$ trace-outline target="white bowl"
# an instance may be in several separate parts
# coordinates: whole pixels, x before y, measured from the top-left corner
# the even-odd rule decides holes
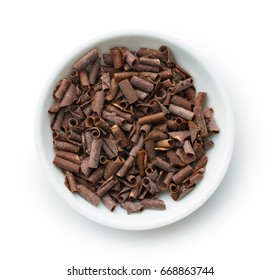
[[[81,214],[96,222],[110,227],[129,230],[144,230],[161,227],[175,222],[184,218],[189,215],[201,206],[212,195],[219,185],[225,174],[231,158],[234,142],[234,124],[232,111],[228,97],[226,92],[221,88],[220,83],[216,78],[213,71],[195,50],[174,38],[162,34],[136,31],[138,32],[125,32],[112,34],[93,39],[90,43],[85,44],[64,59],[63,63],[52,73],[46,83],[39,100],[36,117],[35,130],[36,146],[39,160],[51,184],[63,199],[76,210]],[[214,136],[213,139],[215,146],[207,152],[208,158],[207,169],[204,178],[200,181],[195,189],[181,200],[176,202],[171,199],[170,195],[164,194],[160,197],[166,202],[166,211],[152,210],[148,210],[144,211],[140,214],[127,215],[126,211],[119,206],[113,212],[109,212],[105,206],[101,203],[98,207],[94,207],[81,197],[73,194],[64,186],[64,176],[60,169],[53,165],[54,150],[52,140],[52,132],[50,128],[51,116],[47,112],[53,101],[52,92],[58,80],[66,76],[70,71],[72,63],[76,61],[79,57],[92,47],[96,47],[100,53],[108,52],[111,47],[116,46],[125,46],[132,50],[136,50],[141,47],[156,48],[162,45],[169,46],[178,64],[185,68],[193,76],[195,85],[198,90],[208,92],[207,104],[215,109],[215,118],[221,130],[220,134]]]

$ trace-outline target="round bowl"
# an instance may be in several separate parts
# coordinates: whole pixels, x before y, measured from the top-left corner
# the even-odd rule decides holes
[[[145,32],[122,32],[108,35],[97,38],[81,46],[71,54],[64,58],[64,60],[51,74],[44,87],[39,100],[36,114],[35,129],[35,141],[39,160],[51,184],[61,197],[78,212],[91,220],[104,225],[115,228],[129,230],[144,230],[162,227],[180,220],[188,216],[206,202],[218,187],[224,176],[228,167],[232,154],[234,142],[234,124],[232,111],[227,93],[223,90],[212,69],[195,50],[176,39],[164,34]],[[97,208],[92,205],[78,195],[73,194],[64,186],[64,175],[59,168],[53,165],[54,152],[52,140],[52,132],[50,128],[51,117],[47,110],[53,102],[52,92],[58,80],[64,77],[70,73],[71,66],[80,56],[93,47],[96,47],[100,54],[109,51],[112,46],[124,46],[132,50],[136,50],[141,47],[158,48],[162,45],[169,46],[178,64],[185,68],[193,77],[195,86],[198,91],[206,91],[208,94],[207,101],[207,105],[214,108],[215,112],[215,118],[220,128],[221,132],[212,138],[215,144],[215,146],[207,152],[208,160],[207,169],[204,176],[195,189],[181,200],[176,202],[166,193],[159,197],[165,201],[166,207],[166,211],[150,210],[144,211],[140,214],[127,215],[126,211],[119,206],[113,212],[109,212],[101,202]]]

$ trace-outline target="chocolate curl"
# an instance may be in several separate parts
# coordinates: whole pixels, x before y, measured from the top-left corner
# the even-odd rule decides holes
[[[193,187],[187,188],[183,188],[177,192],[172,194],[171,196],[173,199],[173,200],[177,201],[181,199],[189,193],[196,187],[194,185]]]
[[[153,128],[160,131],[165,132],[169,131],[168,130],[167,125],[167,123],[160,123],[162,124],[155,125]]]
[[[162,71],[158,73],[161,78],[162,81],[167,79],[171,79],[175,76],[174,75],[171,69],[167,69],[167,70]]]
[[[115,138],[116,139],[120,139],[120,145],[121,147],[125,147],[129,146],[130,143],[129,142],[127,138],[122,131],[118,125],[114,125],[111,127],[111,131],[113,135]]]
[[[109,159],[113,159],[115,156],[116,158],[116,156],[110,148],[106,143],[107,142],[103,141],[102,148],[105,153]]]
[[[93,121],[94,125],[100,128],[108,133],[112,132],[111,131],[111,129],[109,125],[105,120],[98,116],[97,116],[93,118]]]
[[[146,141],[145,142],[145,149],[147,152],[148,157],[148,161],[150,162],[156,157],[155,146],[155,142],[152,140],[148,140]]]
[[[128,79],[125,79],[118,83],[118,85],[126,98],[130,105],[131,104],[135,103],[138,99],[138,96],[136,92],[134,90],[131,84]]]
[[[65,113],[63,117],[61,125],[61,129],[65,131],[69,130],[69,120],[70,120],[72,116],[70,112],[66,110],[66,107],[65,109]]]
[[[170,49],[166,46],[160,46],[159,50],[161,54],[162,58],[162,60],[166,63],[168,67],[173,67],[175,65],[175,61],[173,57]]]
[[[198,91],[197,96],[195,103],[195,106],[198,107],[203,107],[207,96],[207,93],[205,92],[199,92]]]
[[[94,85],[96,82],[98,75],[98,74],[100,70],[100,61],[101,61],[99,57],[93,62],[93,63],[90,70],[89,75],[89,83],[92,85]]]
[[[67,141],[66,137],[66,133],[62,131],[53,131],[52,136],[54,141],[55,140],[64,141],[64,142]]]
[[[137,62],[137,57],[130,52],[129,50],[125,49],[124,48],[125,60],[130,67],[133,68],[136,66]]]
[[[65,151],[76,153],[79,152],[80,148],[79,146],[66,142],[55,140],[52,142],[54,143],[54,147],[56,150],[60,150]]]
[[[53,113],[53,114],[58,112],[60,109],[59,102],[57,102],[50,106],[48,110],[49,113]]]
[[[80,79],[80,83],[82,88],[82,92],[85,92],[89,90],[90,88],[89,80],[87,71],[85,70],[83,70],[79,72]]]
[[[108,94],[111,90],[111,81],[109,73],[102,73],[100,79],[102,83],[102,91],[106,94]]]
[[[128,198],[130,194],[131,190],[131,188],[127,186],[123,188],[119,193],[117,197],[118,202],[121,203],[125,202]]]
[[[193,168],[194,172],[195,172],[205,166],[208,160],[207,156],[204,154],[204,156],[203,154],[195,164]]]
[[[160,169],[167,172],[175,172],[176,170],[176,168],[172,167],[172,165],[165,161],[157,157],[152,160],[152,164],[153,164],[159,168]]]
[[[168,173],[167,173],[163,181],[163,190],[167,190],[171,183],[172,179],[174,175],[174,172],[170,172]]]
[[[185,109],[176,105],[172,104],[170,104],[168,108],[169,108],[170,112],[187,120],[192,120],[192,119],[194,115],[195,114],[191,111]]]
[[[201,107],[196,107],[195,105],[194,110],[195,118],[197,125],[200,129],[200,133],[202,138],[204,138],[208,136],[208,132],[204,117],[204,115]]]
[[[81,109],[80,106],[77,106],[75,109],[70,111],[71,115],[72,113],[73,118],[78,120],[81,121],[85,118],[85,115]]]
[[[53,161],[53,162],[56,166],[65,170],[70,171],[76,173],[78,173],[80,168],[81,167],[77,164],[72,162],[59,157],[59,156],[56,155]]]
[[[89,101],[85,103],[82,105],[81,106],[82,109],[84,114],[87,116],[91,116],[93,114],[91,100],[89,100]]]
[[[73,173],[72,173],[68,171],[65,172],[65,173],[67,181],[69,186],[69,190],[73,193],[78,192],[77,185],[77,184],[74,177]]]
[[[90,50],[76,61],[73,65],[73,68],[78,71],[80,71],[86,68],[87,64],[88,65],[97,59],[98,55],[98,53],[96,49],[94,48]]]
[[[139,200],[143,200],[148,193],[149,195],[149,191],[145,188],[144,187],[141,189],[141,193],[138,198]]]
[[[99,168],[92,172],[92,174],[86,179],[89,181],[93,184],[96,184],[103,176],[105,171],[105,167],[101,165],[100,167],[99,165]]]
[[[103,91],[99,91],[97,92],[96,92],[92,99],[92,108],[93,112],[96,112],[98,116],[101,116],[103,111],[104,101],[105,103],[105,93]]]
[[[160,60],[156,58],[142,57],[140,57],[139,60],[140,63],[149,65],[156,66],[160,67],[161,65]]]
[[[179,187],[179,186],[173,183],[172,182],[169,186],[169,189],[171,192],[173,196],[176,192],[177,194],[180,188]]]
[[[89,190],[94,191],[95,191],[95,186],[90,182],[86,180],[83,176],[84,176],[83,174],[79,172],[80,173],[74,174],[74,176],[75,180],[77,184],[77,185],[81,184],[87,187]]]
[[[179,171],[173,176],[172,180],[173,180],[175,184],[180,184],[190,176],[193,172],[192,166],[188,165],[187,166]]]
[[[159,191],[163,191],[166,190],[163,186],[163,181],[166,175],[166,174],[162,169],[159,173],[158,177],[157,177],[155,182],[156,184],[156,186]]]
[[[143,149],[139,149],[138,151],[137,162],[138,170],[141,177],[145,176],[145,170],[147,162],[147,152]]]
[[[122,157],[117,157],[115,161],[108,162],[105,167],[104,175],[104,179],[106,180],[111,177],[111,176],[116,174],[118,170],[122,167],[125,161]]]
[[[131,129],[129,136],[130,137],[128,137],[131,142],[136,143],[138,142],[140,135],[140,124],[139,126],[138,122],[134,122],[134,124]]]
[[[126,202],[121,203],[121,205],[127,212],[127,214],[138,213],[142,212],[144,208],[140,203],[136,203],[128,201],[124,201]]]
[[[146,176],[150,178],[152,181],[156,182],[157,178],[158,178],[158,174],[157,170],[152,168],[152,166],[150,166],[145,169],[145,174],[143,175],[144,177],[146,173]],[[142,176],[140,173],[139,174]]]
[[[156,49],[145,48],[141,48],[136,52],[138,53],[136,53],[138,57],[146,56],[147,57],[161,58],[162,55],[160,51]]]
[[[205,155],[205,152],[202,147],[202,143],[200,142],[195,141],[193,145],[193,149],[198,160],[204,153]]]
[[[133,76],[130,82],[132,82],[130,83],[141,90],[143,90],[145,92],[149,92],[149,93],[153,91],[154,86],[153,83],[147,81],[147,80],[140,78],[136,76]]]
[[[130,72],[119,72],[114,74],[113,77],[117,82],[127,79],[131,79],[134,75],[135,76],[139,74],[137,72],[133,72],[134,71]]]
[[[142,205],[143,205],[144,209],[152,209],[161,210],[165,210],[166,208],[165,204],[163,200],[152,198],[154,199],[146,199],[148,198],[144,199],[139,203]]]
[[[100,199],[95,193],[90,190],[85,186],[81,184],[77,186],[78,188],[78,192],[80,196],[81,196],[89,202],[95,206],[98,206]]]
[[[178,126],[175,120],[169,119],[167,120],[166,121],[166,122],[168,130],[178,130]]]
[[[99,188],[96,193],[97,195],[97,196],[101,197],[105,195],[118,181],[118,179],[114,176],[112,176],[106,180]]]
[[[192,108],[192,103],[184,98],[182,98],[182,97],[178,95],[174,95],[173,97],[172,95],[171,103],[181,107],[185,109],[190,111]]]
[[[75,144],[79,145],[82,141],[81,135],[74,132],[70,130],[68,132],[67,130],[66,136],[67,140],[72,143]]]
[[[145,139],[146,140],[153,140],[155,141],[165,139],[167,138],[167,134],[163,132],[156,129],[152,129],[154,130],[150,131],[148,135]]]
[[[114,78],[112,79],[111,80],[111,90],[107,95],[106,93],[105,99],[110,102],[114,100],[116,97],[118,92],[119,86],[118,88],[118,83],[117,83],[115,78]]]
[[[188,72],[183,68],[177,64],[175,64],[175,67],[171,70],[176,73],[184,79],[190,78],[192,77],[189,72]]]
[[[141,184],[141,180],[138,180],[138,184],[134,187],[132,188],[130,192],[128,200],[129,199],[131,201],[132,201],[136,200],[139,196],[140,194]]]
[[[152,195],[156,195],[158,192],[158,190],[154,182],[148,177],[144,177],[142,180],[142,184]]]
[[[108,65],[109,66],[113,66],[113,63],[111,54],[107,53],[104,53],[103,56],[103,60],[104,64]]]
[[[168,89],[169,92],[173,95],[174,95],[192,86],[192,79],[188,79],[180,81],[179,82],[175,84],[173,88],[172,87]]]
[[[65,93],[60,103],[60,107],[64,107],[68,106],[72,104],[76,101],[78,100],[77,92],[76,88],[73,83],[70,83],[70,84]]]
[[[156,66],[141,64],[142,63],[138,63],[134,68],[134,70],[141,72],[151,72],[158,73],[160,68]]]
[[[133,119],[133,116],[131,114],[124,112],[123,112],[117,108],[111,105],[109,105],[106,107],[106,111],[111,112],[109,113],[114,113],[120,117],[126,120],[131,123]],[[106,118],[103,114],[102,117],[106,119]],[[108,120],[108,117],[107,118]]]
[[[196,126],[196,124],[194,122],[190,121],[189,120],[188,124],[190,132],[191,140],[192,144],[194,142],[197,137],[197,135],[200,130],[200,128]]]
[[[139,118],[138,121],[140,125],[146,124],[159,122],[167,120],[166,119],[166,118],[163,112],[159,112],[161,113],[157,113],[150,115],[142,117]]]
[[[184,144],[183,148],[185,153],[188,155],[195,155],[195,153],[189,140],[186,140],[184,143]]]
[[[188,138],[190,135],[190,131],[188,130],[183,130],[185,131],[180,131],[168,132],[169,136],[174,139],[178,140],[179,142],[183,144],[186,138]]]
[[[203,141],[203,146],[202,147],[204,151],[205,151],[213,147],[214,145],[213,141],[209,140],[208,140],[204,142]]]
[[[117,115],[116,113],[112,112],[112,113],[105,111],[103,111],[102,116],[105,119],[111,122],[120,126],[124,125],[123,124],[126,120],[123,118]]]
[[[148,95],[148,93],[142,91],[137,89],[134,89],[134,90],[138,96],[138,97],[140,100],[144,100]]]
[[[92,170],[89,166],[89,157],[87,157],[82,161],[81,166],[81,171],[85,176],[87,179],[90,174]]]
[[[205,168],[202,168],[198,170],[193,174],[186,179],[183,183],[183,188],[188,188],[196,185],[203,177],[204,171],[205,173]]]
[[[155,99],[153,99],[149,101],[149,103],[150,105],[157,104],[157,105],[160,110],[161,111],[166,115],[170,113],[170,111],[161,103],[157,100]]]
[[[105,142],[110,149],[113,153],[116,158],[118,155],[119,150],[121,150],[121,149],[118,145],[120,141],[120,139],[114,140],[116,139],[104,139]]]
[[[70,84],[71,83],[69,79],[65,78],[61,80],[60,80],[55,89],[53,93],[53,97],[59,101],[61,101],[61,100],[66,92]]]
[[[167,93],[166,92],[162,87],[155,95],[154,97],[158,102],[162,102],[166,97]]]
[[[99,128],[95,127],[93,127],[91,131],[91,133],[94,139],[95,138],[100,138],[101,134],[101,130]]]
[[[131,156],[129,156],[127,160],[124,163],[117,173],[116,175],[120,177],[124,177],[126,175],[128,171],[132,166],[135,160],[135,158]]]
[[[59,131],[61,129],[62,123],[64,116],[64,109],[60,109],[54,116],[51,123],[51,129],[54,131]]]
[[[195,154],[186,153],[183,148],[178,148],[176,151],[176,153],[181,160],[186,164],[188,164],[194,162],[196,159],[197,158]]]
[[[114,200],[113,200],[109,194],[105,194],[102,198],[102,200],[105,205],[109,210],[109,211],[113,212],[116,206],[116,204]]]
[[[145,124],[143,125],[142,125],[140,129],[140,133],[145,137],[146,137],[150,130],[152,126],[151,124]]]
[[[86,153],[90,154],[90,152],[92,144],[93,137],[91,132],[90,131],[86,131],[84,135],[84,139],[85,137],[84,142],[85,140],[84,146],[85,144],[84,148],[86,152]]]
[[[207,129],[211,132],[216,134],[220,132],[220,130],[213,116],[211,116],[207,124]]]
[[[168,94],[173,95],[174,88],[175,82],[170,80],[171,79],[167,79],[161,82],[161,88],[166,89],[168,93]]]
[[[89,162],[89,167],[93,168],[97,168],[99,164],[100,156],[102,145],[102,139],[97,138],[93,138],[92,141],[91,149],[90,153]]]
[[[168,106],[170,104],[172,96],[169,92],[166,92],[166,97],[163,101],[162,103],[164,106]]]
[[[183,91],[184,93],[184,97],[188,99],[187,100],[191,101],[195,101],[196,93],[196,91],[191,87],[188,88]]]
[[[74,85],[78,85],[79,81],[79,72],[77,70],[73,69],[72,70],[69,76],[71,81]]]
[[[114,67],[114,69],[119,69],[123,66],[124,60],[124,58],[122,50],[120,48],[116,47],[117,48],[111,48],[110,51]]]
[[[156,141],[155,144],[155,150],[164,151],[172,149],[174,145],[174,141],[171,139],[164,139],[162,140]]]
[[[125,182],[126,185],[130,187],[133,187],[137,184],[137,180],[136,176],[132,174],[128,174],[125,179],[126,179],[127,182]]]
[[[139,77],[144,79],[148,81],[151,81],[153,83],[159,83],[161,79],[160,75],[158,73],[148,72],[139,72],[138,75]]]
[[[77,154],[64,151],[56,151],[56,155],[59,157],[64,159],[70,161],[79,165],[81,164],[81,160]]]
[[[183,161],[182,160],[178,155],[174,149],[170,150],[169,150],[166,155],[169,159],[172,164],[173,165],[177,165],[181,167],[187,166],[185,165],[187,164]]]

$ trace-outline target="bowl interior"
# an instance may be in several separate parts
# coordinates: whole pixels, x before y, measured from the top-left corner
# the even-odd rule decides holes
[[[160,227],[172,223],[181,219],[193,212],[207,200],[217,188],[225,173],[230,160],[233,146],[234,132],[232,113],[226,92],[223,91],[214,77],[213,72],[208,70],[208,66],[199,61],[199,55],[193,50],[172,39],[166,39],[162,36],[147,35],[139,34],[126,34],[101,38],[93,41],[77,51],[73,55],[66,57],[64,62],[53,72],[46,84],[38,104],[36,122],[35,135],[38,155],[41,163],[51,183],[59,194],[76,210],[88,218],[101,224],[116,228],[135,230],[141,230]],[[96,208],[77,195],[70,193],[64,184],[64,176],[60,169],[56,168],[53,164],[54,151],[52,141],[52,133],[50,127],[51,117],[47,111],[53,102],[52,93],[57,81],[70,73],[72,63],[92,47],[96,47],[100,54],[107,52],[114,46],[124,46],[132,50],[136,50],[142,47],[157,48],[163,45],[169,46],[178,64],[185,68],[193,77],[197,91],[206,91],[208,94],[207,101],[207,105],[214,108],[215,112],[215,118],[221,130],[220,134],[216,135],[212,138],[215,144],[214,148],[206,152],[209,158],[204,178],[199,183],[195,189],[180,201],[176,202],[167,194],[163,194],[159,197],[165,200],[167,211],[147,210],[139,214],[127,215],[125,210],[118,205],[113,213],[109,212],[102,203]]]

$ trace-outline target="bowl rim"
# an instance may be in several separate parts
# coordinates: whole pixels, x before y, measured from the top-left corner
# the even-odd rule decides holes
[[[229,134],[230,132],[227,154],[223,163],[222,169],[220,171],[220,176],[217,181],[215,187],[194,204],[191,210],[186,213],[182,211],[181,214],[171,218],[158,221],[144,225],[135,226],[131,227],[117,222],[109,223],[98,217],[91,217],[82,207],[78,207],[78,203],[70,203],[60,191],[55,187],[56,181],[49,166],[53,162],[48,162],[44,152],[44,147],[42,141],[42,135],[39,133],[44,113],[42,109],[49,93],[49,86],[52,81],[57,78],[59,73],[65,64],[78,53],[106,40],[121,37],[141,36],[151,38],[161,39],[165,41],[169,41],[185,50],[193,56],[203,67],[208,73],[211,73],[211,77],[214,81],[216,86],[220,92],[225,92],[224,87],[215,68],[211,65],[203,55],[193,47],[177,38],[170,35],[159,32],[155,32],[148,30],[122,30],[120,31],[109,32],[98,36],[96,36],[80,44],[67,54],[63,56],[46,79],[36,105],[34,132],[35,146],[39,162],[52,186],[67,203],[69,205],[79,213],[91,220],[105,226],[125,230],[147,230],[166,226],[176,222],[190,215],[199,208],[210,198],[220,185],[225,175],[230,163],[233,153],[235,138],[235,126],[232,107],[229,95],[221,95],[223,105],[224,105],[227,112],[228,124],[230,127]]]

